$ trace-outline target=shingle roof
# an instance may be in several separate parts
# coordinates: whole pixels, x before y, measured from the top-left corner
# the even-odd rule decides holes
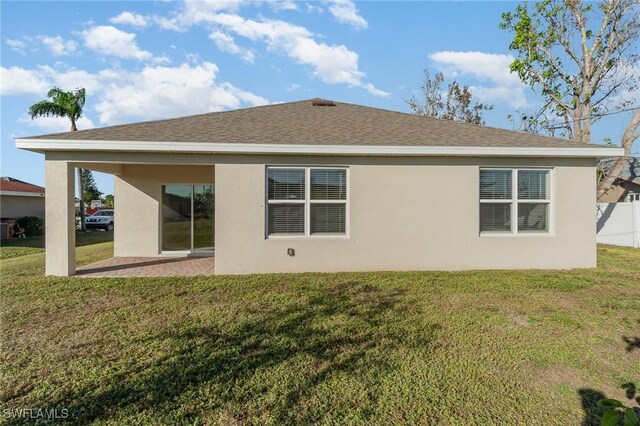
[[[640,184],[640,157],[629,157],[625,162],[619,174],[618,175],[618,179],[625,180],[635,183]],[[614,159],[601,161],[606,174],[610,169],[616,160]]]
[[[557,147],[602,148],[602,146],[572,142],[562,139],[546,137],[483,126],[425,117],[404,113],[345,103],[337,102],[332,106],[315,106],[311,100],[294,102],[153,121],[143,122],[24,138],[30,139],[85,140],[180,142],[204,142],[260,144],[400,146],[521,147]]]
[[[40,186],[35,185],[9,177],[0,177],[0,191],[22,192],[45,193],[45,188]]]

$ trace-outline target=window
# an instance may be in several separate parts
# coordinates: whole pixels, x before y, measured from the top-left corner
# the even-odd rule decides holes
[[[627,201],[630,202],[636,201],[640,201],[640,193],[634,193],[632,192],[628,194]]]
[[[531,169],[480,169],[480,233],[549,233],[550,202],[550,193],[549,170]]]
[[[267,235],[298,235],[302,236],[315,235],[346,235],[347,197],[347,168],[340,168],[268,167],[267,172]]]

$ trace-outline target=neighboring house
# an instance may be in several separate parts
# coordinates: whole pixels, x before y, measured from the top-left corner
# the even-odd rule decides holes
[[[10,177],[0,177],[0,216],[3,220],[8,219],[18,219],[27,216],[34,216],[45,219],[45,188],[35,185]]]
[[[636,201],[640,201],[640,157],[630,157],[625,160],[624,165],[610,189],[598,199],[598,202],[605,203],[610,203]],[[605,175],[609,172],[616,159],[608,159],[600,162],[600,165]]]
[[[74,166],[115,175],[115,214],[119,220],[114,235],[114,256],[153,256],[215,253],[216,274],[328,271],[434,270],[596,267],[595,177],[597,160],[623,155],[622,149],[575,142],[349,104],[315,99],[246,109],[16,139],[17,147],[45,154],[47,197],[46,273],[67,276],[75,272],[73,218]]]

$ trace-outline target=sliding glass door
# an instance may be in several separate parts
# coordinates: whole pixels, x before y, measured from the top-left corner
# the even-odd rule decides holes
[[[214,250],[214,189],[213,185],[193,185],[193,211],[192,215],[193,221],[193,250]]]
[[[162,251],[208,251],[214,249],[214,185],[166,185],[162,187],[163,195]]]

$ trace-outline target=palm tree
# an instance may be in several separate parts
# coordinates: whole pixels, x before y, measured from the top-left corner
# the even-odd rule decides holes
[[[47,97],[51,99],[38,102],[32,105],[29,109],[29,114],[32,119],[44,116],[61,117],[65,117],[69,119],[71,123],[71,131],[77,131],[76,121],[83,115],[83,109],[86,98],[86,93],[84,87],[73,91],[64,91],[54,86],[47,94]],[[81,222],[81,229],[86,231],[82,176],[82,169],[77,168],[77,180],[79,195],[80,212]]]

